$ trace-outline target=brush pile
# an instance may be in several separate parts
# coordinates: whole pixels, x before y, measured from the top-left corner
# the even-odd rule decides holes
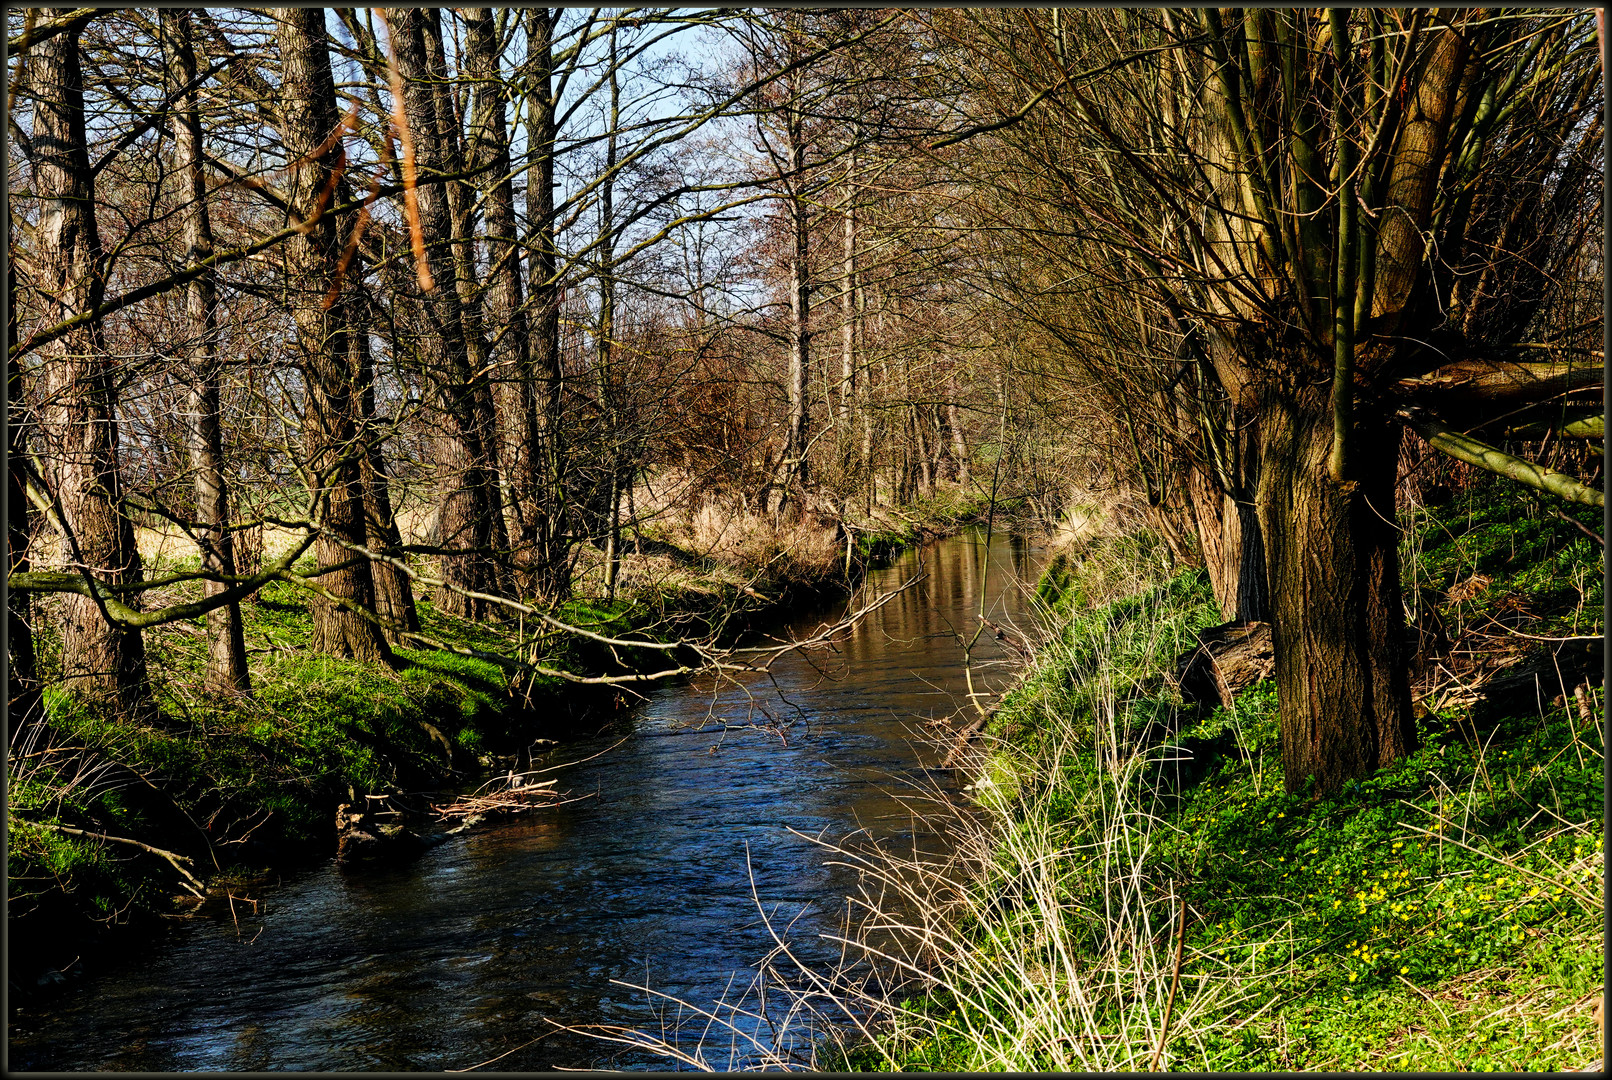
[[[438,819],[451,822],[460,827],[467,827],[492,818],[514,816],[561,798],[554,779],[536,781],[528,779],[531,775],[512,772],[495,778],[473,792],[461,795],[450,802],[432,805],[432,812]]]

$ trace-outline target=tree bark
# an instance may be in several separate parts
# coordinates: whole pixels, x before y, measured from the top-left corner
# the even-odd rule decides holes
[[[499,499],[490,443],[491,396],[485,366],[474,367],[458,280],[459,270],[453,251],[455,240],[450,185],[430,184],[417,188],[417,203],[428,271],[433,284],[422,304],[426,326],[421,349],[445,427],[438,440],[440,509],[437,534],[442,582],[435,599],[441,611],[474,620],[487,614],[487,602],[466,594],[501,592],[495,553]],[[446,73],[435,69],[429,54],[442,52],[435,9],[391,9],[388,15],[398,70],[402,80],[406,120],[412,134],[418,170],[426,176],[452,171],[454,154],[436,91]]]
[[[1257,499],[1268,561],[1284,777],[1288,791],[1300,792],[1313,780],[1317,793],[1331,792],[1411,753],[1416,747],[1406,662],[1394,494],[1400,433],[1396,424],[1358,419],[1352,464],[1357,479],[1340,485],[1328,475],[1333,426],[1324,387],[1311,386],[1292,395],[1264,401],[1259,420],[1263,469]]]
[[[379,627],[363,614],[374,610],[374,584],[369,561],[354,556],[352,547],[367,545],[364,484],[360,465],[364,452],[347,337],[351,327],[350,299],[338,290],[327,304],[341,255],[342,238],[335,220],[322,214],[321,197],[334,190],[334,168],[343,158],[334,84],[329,59],[323,9],[285,9],[277,15],[282,70],[281,135],[288,158],[305,162],[286,178],[290,207],[310,226],[283,244],[286,299],[295,321],[306,393],[303,434],[310,488],[317,496],[322,520],[316,555],[321,566],[344,564],[317,579],[333,599],[315,595],[310,603],[313,620],[312,648],[323,654],[369,662],[389,661],[391,652]],[[321,155],[313,156],[329,139],[332,143]]]
[[[946,407],[949,419],[949,425],[957,472],[956,479],[965,487],[971,484],[972,478],[969,462],[969,453],[961,421],[955,374],[949,373],[947,382],[948,398]]]
[[[790,231],[788,257],[787,404],[785,445],[780,470],[775,513],[783,515],[793,498],[802,496],[809,479],[806,456],[809,406],[807,395],[807,378],[810,367],[810,331],[809,206],[801,190],[805,160],[805,119],[803,109],[802,73],[797,70],[789,76],[788,98],[783,109],[787,176],[784,180],[784,207]],[[790,31],[788,55],[793,58],[797,49]]]
[[[491,166],[482,180],[488,270],[487,325],[504,327],[501,345],[489,359],[498,374],[492,379],[499,459],[508,495],[504,501],[506,531],[511,540],[514,584],[521,596],[535,593],[534,569],[541,550],[532,500],[537,490],[537,418],[530,329],[523,294],[505,99],[507,89],[499,70],[495,23],[490,9],[466,8],[465,73],[473,82],[473,101],[468,150],[472,164]],[[533,177],[533,187],[543,180]]]
[[[856,327],[857,238],[858,222],[852,178],[857,166],[854,151],[848,165],[842,233],[842,281],[840,301],[841,335],[841,362],[838,419],[839,432],[846,459],[850,457],[854,412],[857,402],[856,358],[855,351]]]
[[[8,464],[7,512],[7,574],[27,573],[30,568],[29,550],[33,529],[24,475],[25,433],[28,427],[20,360],[8,352],[7,450]],[[30,592],[7,589],[8,709],[12,732],[40,718],[41,694],[33,629],[33,606]],[[8,350],[17,343],[17,317],[15,260],[9,260],[7,270],[8,321],[7,326]]]
[[[63,540],[69,564],[109,584],[137,583],[143,574],[132,523],[125,512],[118,456],[116,372],[106,349],[102,322],[94,319],[41,347],[40,444],[67,533]],[[33,53],[35,184],[40,203],[38,273],[48,326],[99,306],[105,290],[103,254],[94,213],[96,193],[88,159],[78,27],[41,42]],[[138,721],[153,715],[142,636],[136,630],[121,630],[104,619],[95,600],[77,595],[64,596],[63,671],[68,691],[99,701],[124,720]]]
[[[564,438],[564,371],[560,337],[560,289],[554,201],[557,114],[554,88],[553,34],[560,9],[537,8],[526,13],[531,90],[527,99],[527,151],[536,158],[529,172],[527,207],[535,232],[527,248],[532,316],[531,365],[536,420],[533,486],[529,491],[528,522],[534,548],[532,584],[536,596],[554,602],[569,592],[570,561],[566,525],[569,514],[564,480],[567,468],[567,449]]]
[[[195,531],[204,572],[225,577],[236,574],[233,534],[230,530],[220,416],[220,378],[222,366],[218,353],[217,287],[212,274],[199,275],[187,285],[186,303],[193,336],[190,347],[187,437],[196,498]],[[214,255],[214,245],[208,206],[198,93],[193,87],[175,101],[173,129],[182,203],[180,210],[186,247],[186,265],[194,265]],[[232,602],[206,614],[208,658],[205,686],[209,693],[227,696],[251,692],[239,603]],[[190,13],[184,9],[165,9],[159,15],[171,92],[191,84],[197,74]],[[215,595],[229,587],[224,580],[204,580],[204,595]]]
[[[351,364],[359,401],[359,421],[365,434],[365,450],[359,469],[364,501],[365,533],[369,550],[401,562],[406,560],[390,494],[390,479],[375,405],[373,359],[368,335],[375,309],[372,300],[355,286],[351,300],[352,317],[348,337]],[[389,646],[402,647],[409,645],[407,634],[420,632],[420,625],[410,577],[403,568],[387,561],[370,561],[376,612]]]

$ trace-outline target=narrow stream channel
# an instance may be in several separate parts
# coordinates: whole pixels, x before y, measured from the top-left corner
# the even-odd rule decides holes
[[[11,1068],[34,1070],[441,1070],[467,1067],[497,1057],[562,1024],[605,1023],[659,1031],[664,1004],[611,980],[643,985],[703,1007],[746,983],[771,944],[757,900],[805,957],[827,963],[840,951],[818,937],[841,929],[850,872],[825,866],[822,850],[787,831],[840,838],[857,831],[906,844],[913,835],[910,789],[937,754],[921,744],[923,721],[954,715],[967,693],[955,631],[972,634],[984,589],[987,615],[997,623],[1025,618],[1020,581],[1033,579],[1041,554],[1020,538],[995,535],[983,574],[984,531],[972,530],[905,555],[868,579],[868,595],[894,588],[922,567],[927,578],[870,616],[830,653],[785,655],[771,673],[713,695],[709,678],[658,689],[609,733],[559,749],[553,764],[596,758],[557,771],[561,789],[588,798],[456,838],[403,867],[342,871],[325,864],[265,892],[259,915],[188,921],[146,954],[103,969],[47,1010],[16,1016],[10,1032]],[[534,1041],[488,1067],[497,1071],[574,1067],[666,1069],[670,1062],[562,1032]],[[990,687],[1006,683],[1011,655],[986,632],[975,650]],[[842,604],[799,614],[786,629],[802,636],[843,612]]]

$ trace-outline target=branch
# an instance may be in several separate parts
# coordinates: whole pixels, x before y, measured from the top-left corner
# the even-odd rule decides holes
[[[1200,36],[1177,43],[1143,50],[1120,57],[1100,66],[1078,74],[1066,74],[1064,78],[1048,86],[1032,96],[1020,109],[1006,117],[959,131],[929,145],[928,149],[933,151],[959,143],[978,135],[1009,127],[1023,120],[1037,104],[1056,91],[1076,83],[1088,81],[1097,76],[1122,67],[1153,54],[1204,42],[1206,36]]]
[[[1605,507],[1604,494],[1564,474],[1511,455],[1454,430],[1432,417],[1402,408],[1395,417],[1417,432],[1435,448],[1456,459],[1568,500],[1597,507]]]
[[[7,578],[7,589],[24,592],[70,592],[100,601],[107,620],[126,629],[140,629],[198,617],[250,595],[272,580],[286,579],[288,570],[316,539],[317,533],[310,533],[260,573],[242,578],[229,588],[198,601],[174,605],[145,613],[117,599],[116,593],[125,589],[108,585],[84,573],[36,571],[12,573]]]
[[[1490,403],[1542,401],[1559,395],[1602,387],[1604,377],[1604,364],[1578,365],[1562,362],[1532,363],[1469,361],[1447,364],[1419,377],[1399,380],[1399,389],[1416,394],[1434,394]]]
[[[106,8],[86,8],[74,10],[62,17],[32,26],[17,37],[7,41],[7,55],[14,56],[36,44],[65,32],[71,32],[81,29],[96,16],[112,9]]]
[[[93,832],[73,827],[50,823],[36,822],[38,826],[68,835],[129,845],[165,859],[181,875],[188,890],[198,897],[205,897],[205,888],[200,879],[181,864],[192,860],[187,857],[131,839]]]
[[[296,235],[306,233],[319,214],[312,219],[291,225],[254,243],[221,251],[170,276],[132,290],[48,328],[36,332],[24,341],[9,346],[8,357],[18,358],[81,327],[98,321],[126,307],[182,286],[218,267],[247,259]],[[476,177],[490,168],[490,163],[459,172],[420,178],[419,184],[443,184]],[[367,195],[323,212],[327,214],[340,215],[355,212],[365,207],[371,198]],[[404,191],[403,185],[387,185],[379,189],[379,197],[389,197]]]

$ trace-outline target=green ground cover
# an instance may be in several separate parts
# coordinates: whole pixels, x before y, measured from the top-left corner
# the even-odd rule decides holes
[[[1201,573],[1161,571],[1158,546],[1145,535],[1108,539],[1053,564],[1041,582],[1050,633],[1033,666],[994,716],[988,756],[973,787],[980,813],[962,825],[983,852],[952,896],[934,874],[908,891],[908,934],[928,943],[908,969],[911,990],[871,1042],[826,1054],[830,1065],[889,1070],[1198,1070],[1552,1070],[1582,1068],[1600,1055],[1591,1008],[1602,990],[1603,698],[1599,685],[1574,698],[1579,669],[1557,677],[1571,643],[1534,640],[1600,632],[1600,548],[1573,521],[1595,527],[1595,511],[1563,515],[1527,496],[1486,484],[1414,519],[1405,546],[1407,590],[1437,619],[1442,650],[1418,667],[1420,750],[1394,766],[1327,798],[1284,791],[1277,747],[1276,698],[1269,681],[1242,692],[1232,709],[1185,712],[1168,673],[1196,630],[1220,621]],[[1137,745],[1147,726],[1177,715],[1182,729],[1163,745]],[[1538,675],[1526,694],[1484,691],[1518,682],[1519,671]]]

